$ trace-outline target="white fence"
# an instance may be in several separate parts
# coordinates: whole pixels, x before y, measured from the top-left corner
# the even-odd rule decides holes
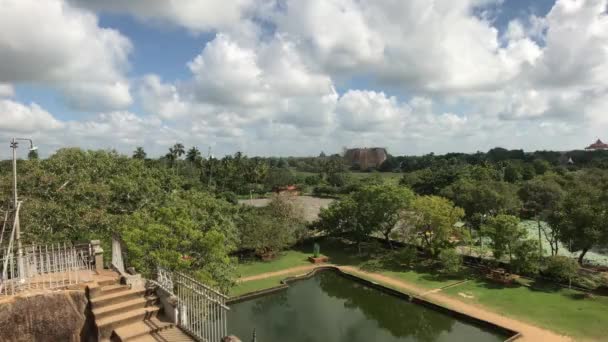
[[[91,250],[88,244],[75,246],[66,244],[35,245],[23,247],[23,254],[19,256],[12,243],[0,251],[2,264],[2,274],[0,280],[0,295],[11,295],[25,291],[61,288],[82,282],[90,281],[92,276],[91,267]],[[22,262],[23,267],[19,267]]]
[[[211,342],[220,341],[223,337],[227,335],[227,312],[229,308],[226,304],[228,297],[216,290],[184,274],[177,272],[171,272],[159,267],[156,282],[160,287],[176,296],[178,300],[177,307],[177,325],[199,341],[206,342]]]

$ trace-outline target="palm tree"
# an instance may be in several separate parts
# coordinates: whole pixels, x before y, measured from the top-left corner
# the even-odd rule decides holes
[[[135,151],[133,153],[133,159],[138,159],[142,160],[146,158],[147,155],[143,148],[144,147],[137,147]]]
[[[185,150],[184,145],[180,143],[177,143],[172,146],[174,147],[169,148],[169,152],[166,156],[166,157],[169,161],[172,167],[176,166],[178,159],[185,154]]]
[[[187,160],[192,164],[200,160],[201,156],[201,152],[199,151],[197,147],[191,147],[193,148],[189,149],[186,155],[186,160]]]

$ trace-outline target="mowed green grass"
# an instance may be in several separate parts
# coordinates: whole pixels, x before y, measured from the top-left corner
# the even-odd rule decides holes
[[[283,252],[277,257],[271,261],[251,260],[241,261],[237,267],[237,271],[240,277],[246,277],[271,272],[279,271],[290,268],[299,266],[310,265],[310,262],[306,259],[313,254],[311,253],[306,253],[302,251],[294,250],[288,250]]]
[[[289,274],[285,275],[277,276],[261,279],[259,280],[255,280],[239,283],[238,283],[232,288],[229,293],[231,297],[234,297],[253,292],[274,287],[279,286],[281,281],[282,280],[290,276]]]
[[[519,286],[509,287],[489,282],[482,279],[478,279],[441,291],[444,293],[455,297],[464,302],[477,303],[494,311],[517,319],[529,322],[556,332],[577,338],[608,341],[608,298],[599,296],[592,298],[585,298],[581,292],[560,288],[546,288],[536,289],[532,287]],[[474,297],[470,298],[462,297],[459,293]]]

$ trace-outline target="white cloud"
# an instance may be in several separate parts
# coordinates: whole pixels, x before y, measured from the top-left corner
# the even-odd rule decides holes
[[[26,105],[7,99],[0,99],[0,132],[27,133],[32,133],[38,131],[44,131],[55,130],[63,127],[63,124],[57,120],[49,113],[38,105],[34,103]]]
[[[242,25],[247,16],[248,12],[253,11],[257,5],[254,0],[224,0],[220,1],[208,0],[189,0],[185,1],[175,0],[106,0],[102,1],[86,0],[68,0],[78,6],[98,11],[103,11],[123,13],[128,13],[141,20],[171,24],[184,27],[194,32],[201,32],[219,29],[227,29]]]
[[[131,42],[116,30],[99,27],[97,18],[93,13],[71,7],[62,0],[0,0],[0,25],[0,82],[23,83],[35,83],[55,88],[61,91],[70,103],[81,109],[119,108],[130,104],[129,83],[124,74],[131,49]]]
[[[5,97],[13,97],[15,93],[14,89],[12,85],[8,83],[0,83],[0,98]]]

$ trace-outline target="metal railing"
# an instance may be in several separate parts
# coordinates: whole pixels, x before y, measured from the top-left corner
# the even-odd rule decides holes
[[[75,284],[92,280],[90,247],[86,245],[73,246],[66,243],[61,244],[37,245],[23,247],[23,267],[19,267],[16,261],[19,257],[15,252],[11,242],[6,249],[2,250],[2,261],[3,269],[0,281],[0,295],[12,295],[24,291],[63,288]]]
[[[177,325],[193,337],[199,341],[209,342],[220,341],[223,337],[227,335],[227,312],[229,308],[226,304],[228,297],[216,290],[184,274],[177,272],[171,272],[165,269],[159,267],[158,270],[156,283],[162,288],[177,297]]]

